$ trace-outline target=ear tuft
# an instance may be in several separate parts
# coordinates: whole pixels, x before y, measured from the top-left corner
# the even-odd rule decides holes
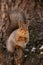
[[[23,22],[20,20],[18,23],[19,27],[22,27]]]
[[[29,21],[26,21],[26,25],[28,28],[29,25]]]

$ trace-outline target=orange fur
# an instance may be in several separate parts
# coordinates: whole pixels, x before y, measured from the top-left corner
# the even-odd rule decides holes
[[[26,43],[27,39],[26,37],[19,36],[18,39],[18,41],[25,41]]]

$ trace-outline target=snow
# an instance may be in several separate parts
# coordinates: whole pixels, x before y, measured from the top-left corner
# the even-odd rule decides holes
[[[27,57],[27,55],[24,56]]]
[[[36,48],[34,46],[31,51],[34,52]]]
[[[43,44],[39,49],[41,49],[39,50],[43,49]]]
[[[43,52],[40,52],[40,54],[43,54]]]

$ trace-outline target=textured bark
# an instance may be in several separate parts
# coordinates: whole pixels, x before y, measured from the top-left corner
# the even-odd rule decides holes
[[[30,40],[29,45],[27,45],[26,49],[28,49],[28,51],[24,50],[24,55],[22,59],[23,59],[23,60],[22,64],[25,65],[29,65],[27,64],[32,65],[43,65],[43,55],[39,53],[43,51],[43,49],[41,50],[38,49],[42,46],[40,45],[43,45],[43,0],[0,0],[0,65],[14,65],[15,62],[14,61],[13,54],[7,51],[6,46],[6,41],[11,33],[14,29],[13,28],[11,29],[13,30],[9,29],[10,25],[11,24],[11,20],[8,13],[10,13],[14,10],[16,9],[20,11],[23,11],[26,17],[26,20],[28,20],[30,24],[29,27],[30,36]],[[31,52],[31,50],[33,46],[37,48],[36,49],[35,52]],[[19,54],[16,52],[15,52],[15,53]],[[27,55],[27,57],[24,56]],[[8,32],[8,28],[9,30]]]

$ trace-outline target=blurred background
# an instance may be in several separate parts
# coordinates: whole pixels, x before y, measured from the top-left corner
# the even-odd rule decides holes
[[[30,39],[29,43],[26,47],[24,51],[23,63],[21,64],[26,65],[43,65],[43,0],[0,0],[0,65],[14,65],[13,54],[7,51],[6,48],[6,40],[8,39],[9,35],[8,36],[9,31],[7,34],[7,32],[9,28],[10,23],[9,14],[8,13],[13,11],[14,9],[18,9],[23,11],[25,14],[26,18],[29,22],[29,29]]]

